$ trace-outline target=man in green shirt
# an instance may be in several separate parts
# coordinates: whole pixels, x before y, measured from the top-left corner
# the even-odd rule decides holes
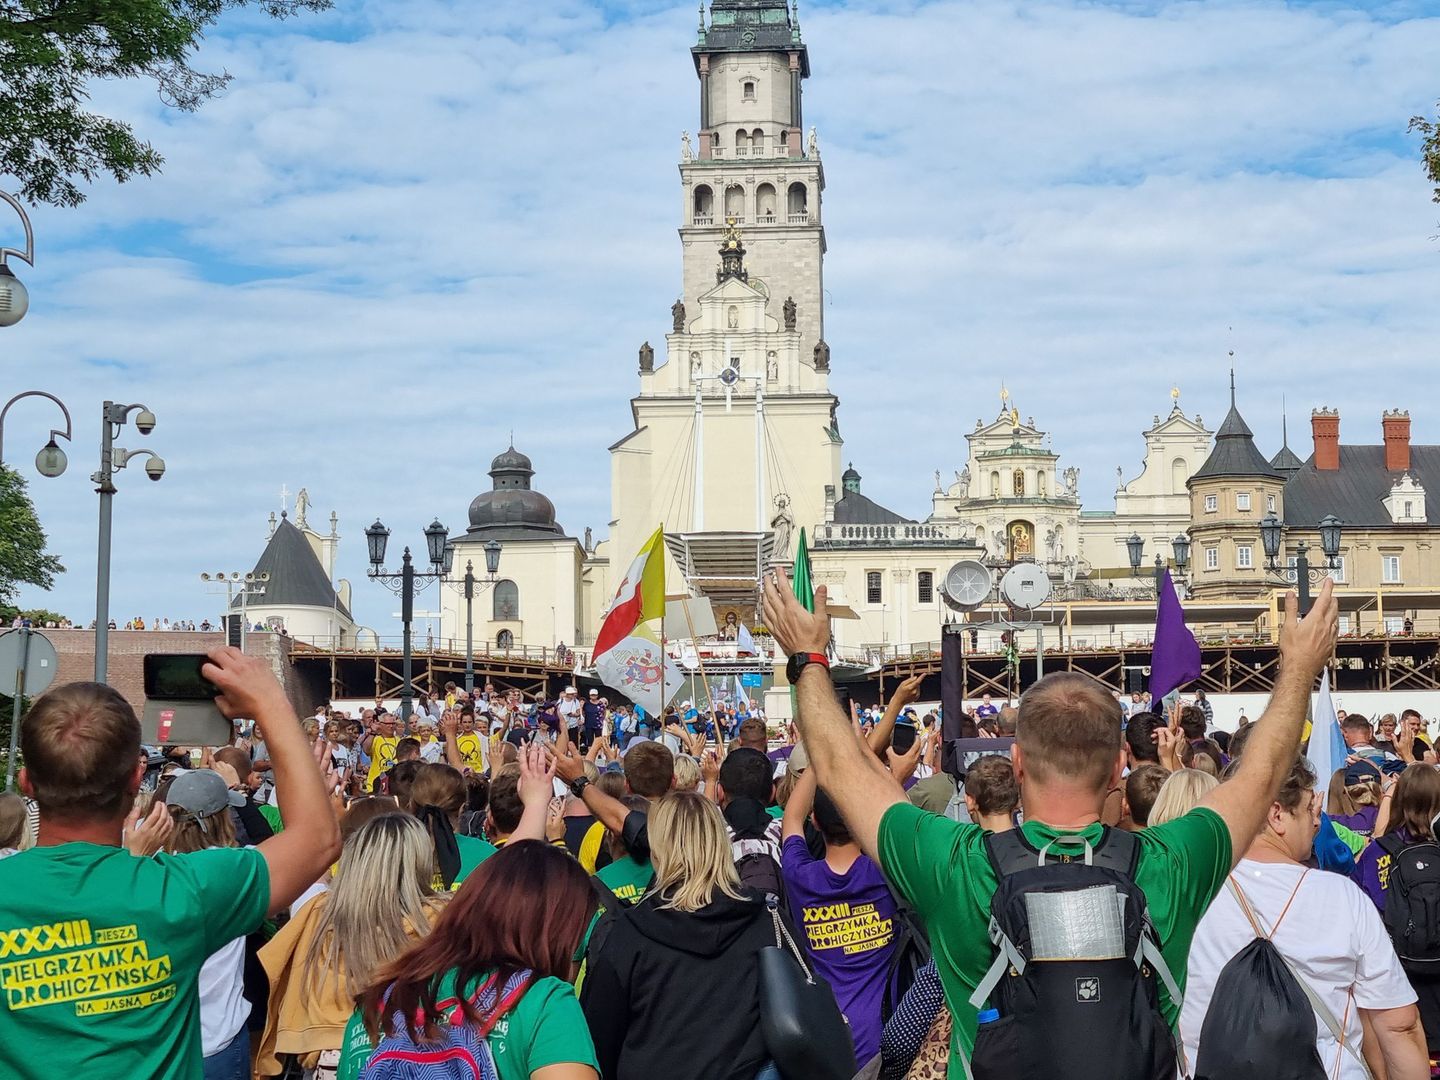
[[[20,788],[39,803],[38,846],[4,861],[6,887],[0,897],[0,1046],[7,1047],[2,1073],[17,1080],[102,1076],[199,1080],[203,1075],[197,974],[209,955],[287,906],[340,855],[339,831],[320,774],[295,713],[265,662],[228,647],[211,652],[201,673],[221,690],[215,702],[227,717],[254,718],[267,742],[278,795],[290,828],[253,849],[215,848],[185,855],[138,859],[121,846],[126,823],[147,766],[140,753],[140,725],[127,701],[109,686],[87,683],[65,685],[39,698],[22,722]]]
[[[830,640],[824,587],[816,589],[813,614],[801,606],[780,574],[771,573],[764,586],[765,624],[792,661],[800,730],[821,785],[839,807],[855,838],[927,924],[953,1025],[949,1075],[960,1078],[974,1043],[977,1014],[969,999],[994,959],[987,932],[996,880],[978,826],[958,823],[913,807],[878,758],[856,738],[837,701],[824,658]],[[1147,899],[1166,964],[1183,989],[1189,944],[1202,914],[1264,822],[1264,816],[1296,758],[1311,687],[1332,654],[1338,630],[1338,609],[1327,579],[1309,616],[1300,621],[1295,594],[1287,594],[1280,669],[1271,699],[1234,777],[1213,791],[1196,810],[1172,823],[1137,834],[1141,845],[1135,879]],[[1013,760],[1026,814],[1023,835],[1037,849],[1055,841],[1057,854],[1079,852],[1102,836],[1101,814],[1108,794],[1118,787],[1126,762],[1119,705],[1102,685],[1084,675],[1062,672],[1042,679],[1021,698]],[[1173,1028],[1176,1005],[1162,994],[1161,1009]]]

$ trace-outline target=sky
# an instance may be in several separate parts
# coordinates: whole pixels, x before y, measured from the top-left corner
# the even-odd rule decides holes
[[[228,91],[192,115],[166,109],[146,82],[98,85],[95,108],[127,119],[167,157],[162,175],[121,185],[99,180],[79,209],[35,208],[37,267],[15,267],[31,292],[30,315],[0,335],[0,396],[42,388],[68,403],[77,424],[66,475],[44,481],[28,463],[59,419],[46,402],[22,401],[5,422],[6,460],[23,468],[51,547],[68,568],[51,593],[25,588],[20,599],[87,623],[93,614],[100,412],[104,399],[148,404],[159,424],[148,438],[127,427],[118,445],[160,453],[168,473],[154,485],[137,465],[117,475],[111,612],[118,618],[213,618],[222,606],[198,575],[253,567],[283,490],[308,489],[312,521],[340,515],[340,575],[353,580],[356,617],[386,636],[398,633],[395,598],[365,579],[364,526],[377,517],[417,550],[432,517],[458,532],[512,431],[569,534],[608,534],[610,444],[628,433],[638,344],[663,339],[680,282],[679,132],[698,128],[694,3],[552,1],[481,5],[469,0],[338,0],[332,13],[280,21],[233,13],[206,38],[196,66],[233,75]],[[1279,448],[1283,400],[1293,448],[1307,457],[1311,408],[1340,407],[1343,441],[1378,443],[1383,409],[1410,408],[1415,442],[1440,444],[1440,394],[1434,393],[1440,217],[1405,123],[1440,99],[1440,3],[1164,2],[804,0],[799,13],[813,68],[804,103],[825,159],[827,330],[846,452],[873,498],[910,517],[927,515],[935,476],[964,466],[966,432],[997,413],[1002,380],[1021,413],[1051,433],[1061,467],[1078,466],[1085,509],[1111,509],[1117,467],[1138,474],[1145,430],[1178,385],[1184,409],[1215,428],[1226,410],[1232,349],[1241,409],[1267,455]],[[18,222],[0,212],[0,246],[18,237]]]

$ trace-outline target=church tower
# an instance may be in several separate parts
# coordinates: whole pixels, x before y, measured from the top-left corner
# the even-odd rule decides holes
[[[661,522],[680,568],[691,584],[749,621],[747,574],[752,580],[769,560],[790,560],[799,528],[823,522],[828,488],[832,499],[840,484],[841,450],[836,399],[829,389],[830,347],[824,340],[821,266],[826,244],[819,211],[823,180],[816,137],[804,133],[800,94],[810,66],[795,11],[782,0],[714,0],[691,53],[701,90],[698,137],[683,136],[679,168],[683,194],[681,226],[682,292],[672,305],[663,363],[647,341],[639,351],[639,394],[632,399],[633,430],[612,447],[611,559],[628,561]],[[724,550],[724,567],[699,568],[707,546]],[[706,584],[729,581],[723,598]]]

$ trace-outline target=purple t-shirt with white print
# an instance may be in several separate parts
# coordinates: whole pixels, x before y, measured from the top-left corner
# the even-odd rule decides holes
[[[895,943],[896,902],[877,863],[862,854],[844,875],[834,872],[824,860],[812,857],[802,836],[786,837],[782,849],[782,874],[794,923],[818,973],[828,982],[851,1029],[857,1061],[863,1064],[879,1052],[882,1027],[882,1010],[886,980]]]

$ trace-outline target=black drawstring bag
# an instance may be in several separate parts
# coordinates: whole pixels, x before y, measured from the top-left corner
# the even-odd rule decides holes
[[[1257,937],[1228,961],[1219,974],[1201,1030],[1193,1080],[1326,1080],[1326,1073],[1316,1049],[1317,1030],[1316,1016],[1305,994],[1270,940]]]
[[[461,861],[458,843],[449,815],[438,807],[427,805],[416,808],[416,815],[420,822],[425,825],[432,838],[435,848],[437,864],[446,890],[451,887],[460,870]]]

